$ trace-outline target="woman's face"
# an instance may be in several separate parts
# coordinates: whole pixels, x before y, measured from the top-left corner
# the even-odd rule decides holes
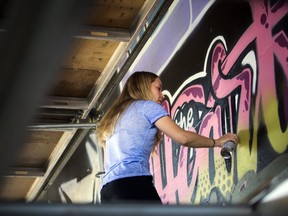
[[[162,102],[164,97],[162,93],[162,83],[160,79],[158,78],[156,78],[155,81],[154,80],[151,84],[151,87],[150,88],[153,95],[153,101],[154,101],[159,104],[163,103]]]

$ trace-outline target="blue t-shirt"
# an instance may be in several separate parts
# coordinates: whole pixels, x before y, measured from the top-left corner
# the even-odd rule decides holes
[[[144,176],[151,175],[149,161],[151,152],[154,145],[155,136],[158,129],[154,124],[158,119],[168,115],[167,111],[160,105],[152,101],[139,100],[132,103],[122,115],[115,126],[114,134],[106,141],[105,174],[103,177],[103,185],[114,180],[127,177],[138,176]]]

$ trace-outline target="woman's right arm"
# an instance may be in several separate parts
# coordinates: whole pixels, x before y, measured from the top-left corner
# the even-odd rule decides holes
[[[198,148],[213,147],[222,147],[227,141],[232,140],[237,145],[238,141],[238,137],[234,134],[228,133],[217,139],[212,139],[207,137],[203,136],[191,131],[187,131],[178,126],[169,116],[164,116],[156,121],[155,124],[157,128],[169,137],[181,145],[188,147]],[[215,140],[215,144],[214,145],[214,140]]]

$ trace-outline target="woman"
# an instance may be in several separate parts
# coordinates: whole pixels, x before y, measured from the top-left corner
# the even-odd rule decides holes
[[[197,148],[222,147],[225,142],[232,140],[237,144],[238,140],[236,135],[232,134],[226,134],[218,139],[213,139],[202,136],[190,131],[186,131],[179,127],[168,115],[167,111],[160,105],[164,97],[162,93],[162,83],[159,77],[155,73],[141,71],[143,72],[136,72],[129,77],[119,97],[103,117],[97,129],[98,140],[105,148],[105,168],[106,172],[103,178],[103,186],[101,190],[101,203],[106,203],[126,201],[146,201],[162,203],[153,184],[149,163],[150,154],[154,146],[158,144],[162,132],[171,138],[179,144],[188,147]]]

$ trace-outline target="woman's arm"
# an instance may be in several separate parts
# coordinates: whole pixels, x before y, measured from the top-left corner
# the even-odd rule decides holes
[[[234,141],[237,146],[238,141],[238,137],[234,134],[228,133],[217,139],[214,139],[208,138],[191,131],[187,131],[178,126],[169,116],[166,116],[159,119],[155,122],[156,127],[165,134],[175,141],[181,145],[188,147],[198,148],[211,147],[221,147],[225,144],[224,143],[230,140]],[[215,140],[215,144],[214,145],[214,140]]]

